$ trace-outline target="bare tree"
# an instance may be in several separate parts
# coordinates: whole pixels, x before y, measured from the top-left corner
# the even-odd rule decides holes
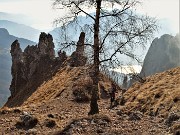
[[[140,15],[135,12],[136,6],[141,2],[138,0],[54,0],[54,8],[64,9],[68,13],[64,17],[58,18],[55,22],[60,24],[65,27],[64,32],[67,32],[66,29],[67,25],[74,24],[75,21],[76,26],[82,27],[78,21],[78,15],[85,15],[86,17],[91,19],[91,22],[84,25],[84,27],[86,30],[85,32],[89,34],[88,39],[86,45],[92,47],[92,54],[93,72],[92,76],[94,87],[93,87],[89,114],[94,114],[99,113],[99,110],[97,102],[98,98],[98,86],[100,67],[108,67],[113,68],[118,66],[121,64],[120,57],[123,54],[128,56],[139,61],[139,59],[133,53],[133,49],[138,46],[145,46],[148,40],[151,39],[154,32],[157,28],[156,21],[155,19],[147,16]],[[61,44],[63,44],[65,48],[74,45],[73,42],[66,42]],[[68,39],[67,33],[64,36],[65,39]]]

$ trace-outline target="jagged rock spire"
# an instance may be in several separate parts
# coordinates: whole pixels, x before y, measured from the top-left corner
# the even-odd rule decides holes
[[[83,32],[82,31],[79,37],[79,41],[77,43],[77,47],[75,52],[73,52],[70,58],[68,64],[69,62],[69,65],[74,67],[83,66],[85,65],[87,61],[87,57],[84,56],[84,47],[85,33]]]
[[[22,57],[22,48],[21,50],[20,45],[18,41],[19,40],[15,40],[12,44],[11,47],[11,49],[10,54],[11,52],[12,59],[14,62],[19,61],[21,61]]]
[[[20,81],[22,84],[24,81],[22,77],[22,72],[21,68],[23,64],[23,58],[22,60],[23,56],[22,49],[21,50],[20,45],[18,41],[19,40],[16,40],[12,43],[10,52],[12,57],[12,65],[11,69],[12,79],[11,85],[10,87],[11,95],[14,95],[20,87],[20,83],[19,85]]]
[[[85,33],[83,32],[82,31],[79,37],[79,41],[78,39],[77,45],[76,52],[82,55],[84,55],[84,47]]]
[[[39,40],[38,47],[40,51],[40,54],[43,55],[47,55],[51,58],[54,58],[55,57],[55,53],[54,48],[55,47],[53,42],[53,38],[52,35],[44,33],[43,31],[40,35]]]
[[[84,53],[84,45],[85,33],[82,32],[80,35],[79,40],[77,44],[77,48],[75,52],[68,58],[65,52],[63,52],[59,51],[58,56],[59,54],[59,57],[55,57],[54,45],[53,41],[53,37],[49,34],[42,32],[40,35],[38,45],[31,46],[27,46],[23,53],[22,51],[19,44],[18,40],[16,40],[12,43],[11,47],[12,65],[12,79],[10,87],[11,95],[10,100],[6,104],[6,106],[11,107],[18,106],[22,104],[43,82],[50,79],[59,69],[62,66],[70,65],[71,66],[84,66],[86,63],[87,58],[83,55]],[[23,94],[23,96],[19,96]]]
[[[10,107],[12,106],[16,106],[22,104],[25,99],[32,93],[36,90],[36,88],[46,80],[52,77],[54,73],[58,70],[63,61],[59,61],[59,59],[55,59],[55,55],[53,39],[51,35],[43,32],[40,35],[38,45],[29,46],[29,44],[25,49],[23,53],[20,47],[20,43],[16,40],[12,43],[10,52],[12,57],[12,67],[11,69],[12,79],[10,87],[11,94],[11,98],[15,98],[16,99],[20,101],[18,103],[9,101],[6,105]],[[19,93],[24,93],[26,94],[22,97],[18,97]]]

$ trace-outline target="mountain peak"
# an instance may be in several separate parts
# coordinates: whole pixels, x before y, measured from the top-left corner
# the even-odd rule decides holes
[[[5,36],[9,35],[9,34],[8,30],[4,28],[0,28],[0,34],[1,36]]]
[[[178,36],[178,35],[175,37],[168,34],[164,34],[158,39],[159,38],[154,39],[152,43],[144,60],[144,62],[141,73],[142,76],[147,76],[152,75],[156,73],[165,71],[171,68],[174,68],[180,66],[180,56],[179,51],[180,53],[180,47],[179,42],[180,44],[180,39]]]

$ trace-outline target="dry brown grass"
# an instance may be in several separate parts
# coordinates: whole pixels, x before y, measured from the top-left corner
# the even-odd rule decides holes
[[[63,69],[59,70],[54,77],[41,85],[21,107],[15,108],[2,108],[0,111],[0,131],[5,134],[26,134],[28,130],[16,129],[15,125],[19,119],[20,115],[24,112],[31,114],[38,119],[38,123],[33,129],[34,134],[52,134],[56,131],[63,131],[69,124],[71,125],[75,135],[78,134],[97,134],[101,132],[105,134],[164,134],[171,133],[169,127],[163,123],[164,119],[160,117],[149,117],[137,111],[142,111],[148,114],[154,114],[166,116],[168,112],[179,110],[179,92],[180,84],[179,80],[180,74],[180,68],[173,69],[163,73],[157,74],[148,78],[144,84],[137,83],[124,94],[126,102],[124,106],[119,106],[109,109],[110,101],[109,100],[98,100],[100,114],[93,116],[87,116],[89,109],[89,103],[80,103],[74,102],[74,96],[73,94],[74,88],[86,91],[92,85],[92,81],[89,76],[89,71],[87,67],[78,67],[74,68],[68,67],[64,67]],[[106,78],[101,78],[100,85],[104,86],[106,91],[111,88],[111,82]],[[141,120],[135,121],[129,120],[129,111],[136,114],[142,114]],[[179,128],[179,125],[173,122],[172,131],[173,132]],[[81,133],[78,132],[84,123],[85,126]],[[74,120],[78,121],[74,124],[70,124]],[[120,115],[116,113],[120,111]]]
[[[70,67],[64,67],[63,69],[59,70],[56,74],[52,79],[48,81],[43,83],[33,94],[33,95],[28,98],[28,100],[23,104],[26,105],[32,103],[36,103],[50,100],[51,99],[57,98],[57,97],[61,96],[65,98],[72,98],[67,95],[66,96],[67,92],[73,93],[72,92],[72,90],[71,90],[74,84],[74,83],[79,77],[87,68],[78,67],[74,68]],[[65,95],[63,94],[66,93]],[[69,95],[71,95],[70,93]]]
[[[43,102],[46,102],[60,97],[64,99],[65,100],[76,100],[77,96],[83,96],[87,98],[81,99],[88,101],[90,98],[91,93],[91,89],[93,84],[91,77],[89,75],[90,69],[87,67],[72,67],[66,66],[58,71],[54,77],[50,80],[46,82],[43,83],[24,103],[23,105],[28,105],[35,104]],[[104,90],[105,93],[99,93],[104,96],[103,94],[108,94],[107,92],[110,88],[111,87],[111,83],[109,79],[102,75],[101,76],[101,82],[100,80],[101,85],[103,85],[105,89]],[[81,94],[76,94],[79,93]]]
[[[146,114],[161,115],[165,117],[167,117],[168,113],[174,111],[180,111],[180,67],[178,67],[173,69],[157,74],[156,74],[147,78],[145,83],[141,84],[142,83],[135,83],[125,94],[126,105],[125,109],[139,110],[145,112]]]

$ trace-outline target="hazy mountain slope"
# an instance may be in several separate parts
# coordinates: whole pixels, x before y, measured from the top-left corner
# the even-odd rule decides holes
[[[11,66],[11,60],[9,55],[6,51],[4,52],[1,51],[1,48],[0,50],[0,107],[4,105],[3,104],[7,101],[7,97],[8,98],[10,94],[9,89],[11,78],[10,68]]]
[[[0,20],[7,20],[13,22],[17,22],[21,24],[25,24],[29,25],[32,24],[33,21],[32,18],[29,17],[23,14],[16,14],[4,12],[0,12]]]
[[[9,93],[9,88],[11,80],[11,61],[10,52],[10,47],[13,41],[17,39],[18,39],[21,44],[23,49],[28,45],[36,44],[36,43],[26,39],[16,37],[12,35],[9,35],[8,31],[6,29],[2,28],[0,28],[0,76],[0,95],[3,94],[4,94],[4,96],[3,97],[0,97],[0,107],[7,99],[7,96],[9,96],[10,92]],[[3,101],[2,100],[3,98]]]
[[[37,42],[38,40],[38,36],[39,38],[40,31],[29,26],[27,26],[23,24],[18,24],[18,23],[6,20],[0,20],[0,28],[4,28],[8,30],[10,34],[15,36],[31,40],[32,41],[33,41]]]
[[[18,39],[18,40],[21,44],[22,49],[23,49],[28,45],[35,45],[36,43],[30,40],[24,38],[20,38],[10,34],[7,29],[3,28],[0,28],[0,46],[1,50],[3,48],[9,49],[11,45],[14,40]]]
[[[143,66],[140,74],[143,76],[147,76],[160,72],[167,70],[171,68],[180,66],[180,39],[179,35],[177,35],[174,37],[170,35],[166,34],[164,35],[163,35],[158,39],[159,38],[154,39],[148,51],[144,60]]]

